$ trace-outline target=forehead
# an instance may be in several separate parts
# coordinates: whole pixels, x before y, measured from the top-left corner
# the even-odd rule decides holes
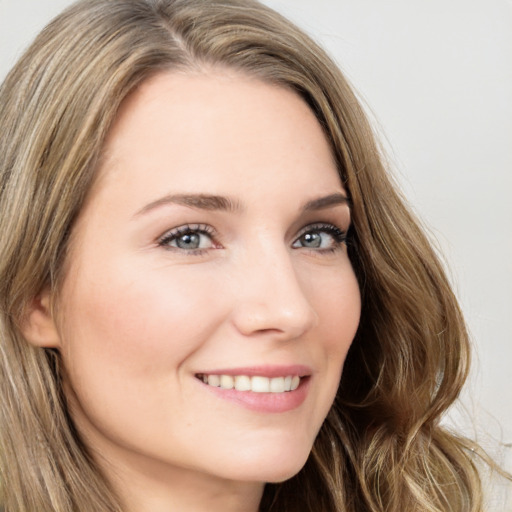
[[[106,184],[118,189],[136,182],[134,189],[142,200],[152,201],[158,194],[200,192],[237,196],[254,196],[263,190],[270,194],[287,187],[291,195],[295,189],[316,187],[311,192],[311,196],[342,189],[330,146],[316,117],[300,96],[291,90],[236,73],[222,70],[199,73],[160,73],[143,82],[124,102],[107,138],[95,188],[107,190]]]

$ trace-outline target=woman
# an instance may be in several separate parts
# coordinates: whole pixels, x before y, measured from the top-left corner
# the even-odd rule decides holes
[[[0,91],[1,225],[2,370],[1,465],[5,511],[260,510],[293,511],[482,510],[480,482],[473,454],[478,446],[439,427],[439,419],[456,398],[468,372],[468,340],[460,311],[434,252],[387,176],[365,116],[344,78],[320,48],[278,14],[253,1],[86,0],[71,7],[46,28],[8,76]]]

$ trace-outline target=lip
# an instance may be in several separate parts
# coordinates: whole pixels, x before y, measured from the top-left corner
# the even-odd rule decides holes
[[[305,400],[308,394],[312,373],[312,369],[304,365],[285,365],[281,366],[258,366],[205,370],[196,374],[219,375],[225,375],[236,376],[240,375],[255,376],[262,376],[270,378],[291,375],[296,375],[302,378],[297,390],[280,393],[259,393],[248,391],[238,391],[234,389],[224,389],[207,385],[201,379],[195,378],[199,385],[203,386],[204,390],[211,393],[217,398],[229,401],[237,405],[258,413],[284,413],[298,408]]]
[[[196,375],[200,374],[213,375],[226,375],[235,376],[239,375],[256,376],[262,376],[270,378],[291,375],[296,375],[300,377],[308,377],[313,373],[311,368],[305,365],[262,365],[260,366],[256,366],[244,367],[204,370],[196,373]]]

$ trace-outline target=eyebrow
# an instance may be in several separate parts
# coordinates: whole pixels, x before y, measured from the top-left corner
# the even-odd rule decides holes
[[[180,205],[196,209],[214,211],[219,211],[238,212],[243,210],[242,204],[237,200],[223,196],[204,194],[171,194],[163,197],[146,205],[134,215],[139,216],[163,205],[174,204]],[[311,200],[305,203],[301,208],[302,211],[315,211],[339,205],[349,205],[350,201],[346,195],[339,193],[335,193],[329,195]]]
[[[160,206],[170,204],[175,204],[197,209],[216,211],[215,210],[236,212],[242,210],[242,206],[239,202],[224,196],[201,194],[175,194],[173,195],[168,195],[150,203],[137,212],[136,215],[143,214]]]
[[[335,206],[341,205],[345,205],[350,206],[350,202],[349,198],[345,195],[340,193],[335,193],[324,197],[322,197],[308,201],[302,208],[303,211],[314,211],[324,209]]]

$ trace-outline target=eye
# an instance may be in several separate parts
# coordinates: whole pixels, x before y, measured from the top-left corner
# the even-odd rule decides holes
[[[340,248],[346,241],[347,237],[346,232],[331,224],[314,224],[306,227],[292,245],[295,248],[303,248],[321,251],[334,251]]]
[[[166,248],[177,249],[190,252],[206,250],[215,247],[213,240],[214,233],[211,227],[204,225],[186,225],[174,229],[164,234],[158,241],[158,245]]]

